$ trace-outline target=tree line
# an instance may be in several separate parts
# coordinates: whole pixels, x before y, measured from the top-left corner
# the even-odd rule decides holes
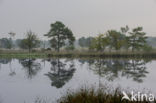
[[[131,51],[140,50],[148,50],[152,48],[148,45],[146,40],[147,38],[145,31],[144,33],[142,27],[138,27],[130,30],[131,29],[127,26],[125,27],[120,27],[122,28],[118,31],[116,30],[108,30],[106,33],[102,34],[97,35],[99,36],[93,37],[89,37],[87,38],[83,37],[78,39],[78,43],[80,47],[84,48],[88,48],[90,50],[96,51],[100,51],[102,52],[106,50],[112,51],[113,50],[117,51],[122,50],[133,50]],[[50,27],[51,27],[48,33],[44,34],[44,36],[51,40],[49,40],[50,48],[53,48],[55,51],[59,52],[62,47],[66,49],[67,50],[73,50],[75,49],[75,45],[74,44],[76,39],[71,29],[70,29],[61,22],[60,21],[56,21],[56,22],[51,24]],[[38,48],[41,46],[41,42],[44,46],[43,48],[45,48],[45,44],[43,40],[42,42],[35,33],[30,30],[30,31],[27,32],[25,37],[23,38],[25,39],[20,39],[16,40],[16,45],[22,49],[26,49],[30,51],[28,52],[31,52],[33,48]],[[10,38],[4,38],[0,39],[0,47],[3,48],[10,49],[14,47],[13,39],[16,34],[12,32],[11,32],[7,34],[11,35],[10,36]]]
[[[124,27],[121,27],[120,31],[114,30],[109,30],[105,33],[104,34],[100,34],[96,37],[89,37],[85,39],[84,37],[80,38],[79,41],[79,45],[82,47],[87,47],[91,50],[97,51],[101,51],[102,52],[106,50],[112,51],[112,50],[116,51],[123,50],[131,50],[133,52],[137,50],[137,51],[144,50],[151,50],[152,48],[151,46],[147,44],[147,37],[145,32],[143,32],[143,28],[141,27],[137,27],[131,30],[130,30],[128,26]]]

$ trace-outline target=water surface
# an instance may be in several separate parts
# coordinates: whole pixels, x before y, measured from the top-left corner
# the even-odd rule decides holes
[[[75,89],[79,88],[83,86],[94,86],[99,88],[106,84],[111,86],[115,88],[116,87],[120,86],[125,89],[130,88],[136,90],[142,90],[145,88],[155,94],[156,94],[156,74],[155,76],[156,70],[155,68],[156,64],[156,60],[139,60],[117,59],[61,59],[57,59],[0,59],[0,103],[24,103],[24,102],[28,103],[32,103],[37,97],[44,98],[54,101],[60,97],[69,89]]]

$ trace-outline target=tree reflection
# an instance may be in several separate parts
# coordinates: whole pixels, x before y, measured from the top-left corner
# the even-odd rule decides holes
[[[29,59],[31,58],[27,59],[19,59],[19,64],[20,62],[23,67],[25,71],[26,69],[26,72],[27,78],[31,79],[37,74],[40,69],[41,71],[41,64],[35,61],[37,60],[33,59]]]
[[[16,73],[14,69],[16,68],[12,68],[12,59],[0,59],[0,70],[1,68],[1,64],[9,64],[9,67],[10,71],[9,76],[13,76],[17,74]]]
[[[7,64],[11,62],[13,60],[11,59],[0,59],[0,64]]]
[[[140,82],[143,82],[143,78],[147,77],[146,76],[146,74],[150,73],[147,71],[146,63],[149,61],[139,60],[132,60],[128,62],[127,62],[125,71],[124,71],[122,75],[127,77],[128,78],[133,78],[134,81],[142,83]]]
[[[13,68],[12,67],[12,61],[10,61],[9,64],[10,71],[9,76],[12,76],[16,75],[15,69]]]
[[[81,63],[81,66],[86,63],[88,63],[89,67],[90,69],[90,67],[95,61],[95,59],[81,59],[77,60]]]
[[[64,86],[66,82],[68,82],[72,77],[75,71],[75,68],[74,63],[72,60],[70,63],[70,60],[65,60],[67,61],[63,62],[58,59],[52,59],[54,60],[50,60],[51,66],[51,71],[46,74],[45,75],[49,77],[51,81],[52,81],[51,86],[55,86],[56,88],[60,88]]]
[[[148,73],[146,65],[147,61],[148,62],[150,61],[140,60],[127,60],[117,59],[119,60],[113,59],[115,60],[111,59],[99,59],[97,60],[92,64],[90,69],[92,70],[101,77],[105,77],[107,80],[112,81],[115,79],[119,78],[120,77],[132,78],[135,81],[140,83],[143,82],[143,78],[145,78]]]

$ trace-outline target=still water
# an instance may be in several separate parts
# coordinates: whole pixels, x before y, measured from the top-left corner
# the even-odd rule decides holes
[[[124,89],[129,88],[133,90],[143,90],[145,89],[150,91],[154,94],[156,94],[156,60],[145,60],[111,59],[0,59],[0,103],[31,103],[37,98],[45,98],[50,101],[55,101],[60,97],[65,94],[68,89],[75,89],[79,88],[83,86],[92,86],[99,87],[106,84],[111,86],[115,88],[119,86]]]

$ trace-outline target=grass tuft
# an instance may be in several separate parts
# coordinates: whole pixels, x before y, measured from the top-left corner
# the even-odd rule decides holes
[[[148,101],[143,100],[145,101],[134,101],[122,100],[123,95],[120,89],[118,88],[113,91],[109,92],[109,91],[104,89],[100,89],[96,90],[92,88],[86,89],[87,88],[82,88],[74,92],[67,92],[65,96],[61,97],[57,102],[58,103],[152,103]],[[156,101],[152,102],[155,103],[156,103]]]

